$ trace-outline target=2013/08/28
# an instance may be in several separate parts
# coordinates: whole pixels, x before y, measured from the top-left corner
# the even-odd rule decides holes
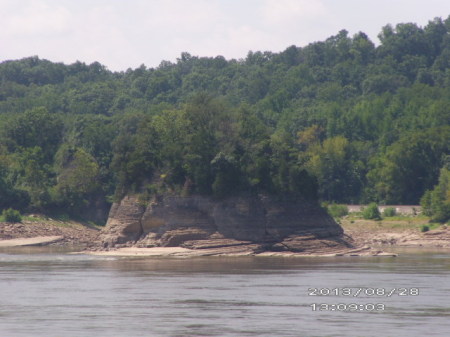
[[[420,292],[419,288],[393,288],[389,289],[383,288],[308,288],[308,296],[347,296],[351,297],[366,296],[375,296],[390,297],[394,295],[403,296],[418,296]]]

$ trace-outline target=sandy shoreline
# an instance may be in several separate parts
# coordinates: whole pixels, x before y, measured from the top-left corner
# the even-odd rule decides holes
[[[62,236],[40,236],[36,237],[26,238],[21,238],[5,240],[0,240],[0,248],[7,247],[30,246],[40,246],[47,245],[58,242],[64,239],[64,237]]]
[[[224,256],[228,257],[235,256],[275,257],[322,257],[345,256],[379,256],[394,257],[398,254],[386,252],[379,249],[376,249],[366,246],[363,247],[338,251],[334,253],[322,254],[310,253],[304,252],[300,253],[294,252],[276,252],[268,251],[257,253],[250,250],[243,249],[240,251],[231,252],[223,250],[219,248],[215,249],[189,249],[181,247],[156,247],[148,248],[126,247],[108,250],[103,250],[85,251],[81,253],[92,255],[105,256],[130,257],[194,257],[217,256]]]
[[[395,256],[396,254],[389,252],[389,248],[406,247],[445,248],[450,249],[450,228],[443,226],[437,229],[422,233],[416,228],[404,228],[398,229],[386,227],[379,223],[362,221],[344,222],[342,225],[348,238],[355,248],[347,248],[321,252],[307,249],[303,252],[279,251],[255,251],[253,244],[197,249],[178,247],[154,247],[150,248],[130,247],[120,247],[108,249],[99,248],[97,239],[99,233],[98,229],[89,228],[80,224],[64,224],[48,222],[42,223],[26,223],[14,224],[0,223],[0,248],[26,246],[76,246],[87,247],[87,249],[78,253],[103,256],[140,257],[186,257],[209,256],[246,256],[279,257],[336,256]]]

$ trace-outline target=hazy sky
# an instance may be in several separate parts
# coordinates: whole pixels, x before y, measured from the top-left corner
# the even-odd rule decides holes
[[[116,71],[139,67],[142,63],[149,67],[157,67],[162,60],[174,61],[185,51],[198,56],[214,56],[221,55],[227,58],[245,58],[249,50],[279,52],[291,45],[303,46],[315,41],[321,41],[343,29],[347,29],[351,35],[361,31],[369,35],[373,42],[378,43],[377,36],[383,25],[411,22],[424,26],[435,17],[447,18],[450,14],[450,0],[444,0],[0,0],[0,61],[36,55],[55,62],[73,63],[77,60],[88,63],[97,61]]]

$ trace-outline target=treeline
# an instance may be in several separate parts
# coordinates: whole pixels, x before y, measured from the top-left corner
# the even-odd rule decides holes
[[[321,42],[315,42],[303,48],[292,46],[280,53],[250,52],[244,60],[227,60],[221,56],[209,58],[182,53],[175,63],[164,61],[156,68],[141,67],[123,72],[111,72],[99,63],[65,65],[33,57],[0,63],[0,209],[11,207],[27,210],[51,211],[58,210],[74,214],[87,214],[130,191],[141,193],[143,198],[163,191],[182,194],[201,193],[219,198],[238,193],[268,193],[285,198],[319,199],[343,203],[365,203],[371,201],[381,203],[412,204],[438,198],[443,205],[450,204],[448,184],[436,191],[448,177],[450,133],[450,17],[444,20],[436,18],[423,27],[410,23],[384,26],[379,36],[381,43],[378,47],[362,32],[350,37],[345,30]]]

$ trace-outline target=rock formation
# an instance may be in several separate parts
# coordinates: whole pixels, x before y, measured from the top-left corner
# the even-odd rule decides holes
[[[130,246],[143,247],[172,247],[179,246],[194,249],[215,248],[231,252],[250,251],[254,252],[269,251],[318,251],[325,252],[351,246],[343,238],[343,230],[325,211],[316,204],[303,201],[280,201],[268,196],[244,196],[232,197],[221,200],[215,200],[209,197],[197,196],[184,197],[169,195],[159,196],[145,206],[133,194],[112,205],[107,224],[100,236],[101,245],[106,248]]]

